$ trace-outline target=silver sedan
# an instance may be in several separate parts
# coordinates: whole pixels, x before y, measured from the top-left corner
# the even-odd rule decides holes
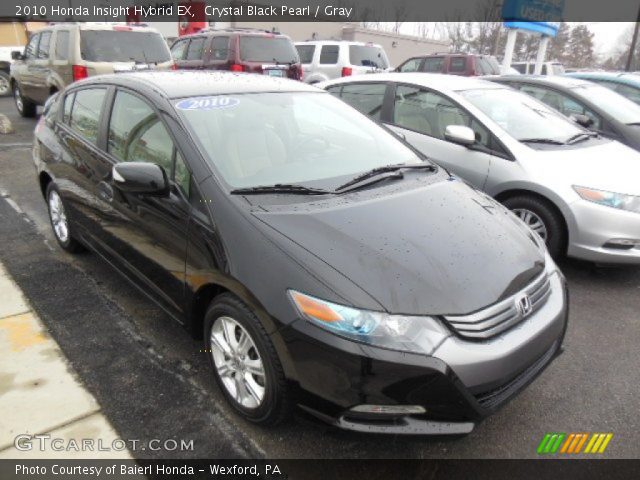
[[[477,79],[433,74],[392,73],[339,79],[318,84],[354,107],[384,123],[423,153],[458,176],[502,202],[544,239],[551,254],[557,257],[565,254],[590,261],[606,263],[640,263],[640,154],[618,142],[607,139],[584,129],[537,100],[508,87]]]

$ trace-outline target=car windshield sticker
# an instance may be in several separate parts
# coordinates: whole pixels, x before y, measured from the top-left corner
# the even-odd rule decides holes
[[[225,96],[213,96],[211,97],[202,97],[186,99],[179,102],[174,106],[181,110],[208,110],[226,108],[234,107],[240,103],[240,100],[236,98]]]

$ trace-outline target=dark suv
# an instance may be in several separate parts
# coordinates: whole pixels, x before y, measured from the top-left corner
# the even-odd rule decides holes
[[[280,33],[262,30],[250,29],[224,29],[218,30],[208,29],[192,35],[185,36],[174,42],[171,48],[171,52],[178,69],[209,69],[256,73],[279,77],[286,77],[291,79],[302,80],[302,69],[297,51],[289,37]]]
[[[395,70],[399,72],[420,72],[449,74],[465,76],[473,76],[500,75],[500,66],[495,57],[488,55],[482,55],[459,53],[438,53],[424,56],[413,57],[407,60]]]

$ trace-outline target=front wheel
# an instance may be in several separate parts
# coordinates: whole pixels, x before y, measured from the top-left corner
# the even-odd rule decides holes
[[[10,75],[3,71],[0,71],[0,97],[10,96],[11,92],[10,81]]]
[[[509,209],[525,223],[530,228],[543,239],[551,256],[556,259],[564,254],[566,246],[566,234],[563,222],[559,214],[544,200],[531,196],[520,196],[511,198],[503,202],[505,206]]]
[[[226,293],[215,298],[206,314],[204,325],[205,345],[216,381],[231,406],[244,417],[252,422],[267,425],[274,425],[285,419],[289,409],[289,398],[287,384],[279,359],[270,339],[259,320],[249,307],[233,295]]]

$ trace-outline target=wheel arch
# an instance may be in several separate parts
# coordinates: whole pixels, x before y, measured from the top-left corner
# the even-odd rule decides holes
[[[44,198],[45,196],[46,198],[46,191],[48,186],[53,180],[51,176],[45,171],[42,171],[38,176],[39,183],[41,192]]]

